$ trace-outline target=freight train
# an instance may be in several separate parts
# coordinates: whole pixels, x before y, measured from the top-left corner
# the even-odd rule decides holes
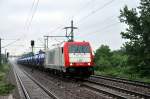
[[[33,55],[33,53],[28,54],[24,55],[17,60],[18,64],[26,65],[31,66],[43,68],[47,70],[50,70],[56,72],[62,73],[66,75],[81,76],[89,77],[90,75],[94,74],[94,70],[93,68],[94,64],[93,59],[94,58],[92,53],[92,49],[89,43],[84,41],[82,42],[63,42],[62,44],[56,45],[58,46],[54,48],[46,51],[45,52],[41,51],[40,50],[38,54]]]

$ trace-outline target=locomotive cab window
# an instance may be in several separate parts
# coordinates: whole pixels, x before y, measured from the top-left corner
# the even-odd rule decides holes
[[[80,45],[73,45],[69,46],[69,53],[90,53],[90,46]]]

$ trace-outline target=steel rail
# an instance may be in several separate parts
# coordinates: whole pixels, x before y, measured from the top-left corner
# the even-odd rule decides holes
[[[90,80],[86,80],[84,81],[88,82],[98,85],[106,87],[112,89],[125,93],[132,95],[138,96],[145,99],[150,99],[150,95],[138,92],[132,91],[118,87],[115,87],[107,84],[103,84],[99,82],[95,82]]]
[[[14,72],[16,76],[17,77],[20,84],[23,92],[26,99],[31,99],[25,87],[24,86],[22,81],[20,77],[14,69]]]
[[[28,74],[26,73],[28,72],[23,71],[26,76],[27,76],[35,83],[41,88],[51,97],[54,99],[59,99],[55,94],[50,91],[40,83],[35,79]]]
[[[107,76],[97,75],[93,75],[90,77],[97,78],[98,78],[106,80],[113,81],[121,83],[129,84],[132,85],[146,88],[150,88],[150,83],[148,83],[137,81],[133,81],[121,78],[115,78]]]
[[[98,92],[109,95],[110,96],[113,98],[122,99],[126,99],[126,97],[122,96],[118,94],[119,95],[115,94],[114,94],[110,92],[106,91],[102,89],[95,88],[87,84],[83,83],[82,85],[81,83],[81,86],[86,87],[97,92]]]

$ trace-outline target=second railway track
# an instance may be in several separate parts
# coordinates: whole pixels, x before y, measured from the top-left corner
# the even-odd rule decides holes
[[[105,84],[101,84],[101,83],[88,80],[84,80],[87,81],[81,85],[84,86],[88,88],[96,91],[102,93],[106,94],[111,97],[113,98],[122,99],[150,99],[150,95],[144,94],[139,92],[135,92],[130,90],[128,90],[121,88],[113,86],[112,86]]]
[[[85,83],[83,83],[83,86],[85,86],[93,90],[95,90],[101,92],[102,92],[116,98],[127,99],[150,99],[150,95],[149,94],[150,90],[148,86],[147,88],[148,85],[143,84],[139,83],[134,84],[134,82],[129,81],[129,82],[126,80],[120,79],[122,80],[118,79],[118,80],[116,79],[104,77],[98,76],[93,76],[89,79],[85,80]]]
[[[143,82],[137,81],[133,81],[121,78],[116,78],[107,76],[97,75],[93,75],[90,77],[95,78],[102,79],[111,81],[115,81],[116,82],[128,84],[136,86],[145,88],[149,88],[150,90],[150,83]]]

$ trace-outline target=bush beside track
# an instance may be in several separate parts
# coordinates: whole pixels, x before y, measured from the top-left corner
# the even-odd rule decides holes
[[[8,82],[7,79],[7,75],[10,69],[10,65],[8,64],[4,64],[0,65],[0,95],[6,95],[12,92],[12,91],[15,87],[15,86]]]
[[[139,74],[141,73],[135,72],[130,68],[133,67],[128,64],[127,63],[128,55],[126,55],[125,50],[123,48],[119,50],[111,51],[109,47],[110,46],[104,45],[100,45],[102,46],[98,48],[95,53],[95,59],[94,59],[96,67],[95,65],[95,74],[97,75],[101,75],[115,77],[125,78],[126,79],[139,81],[146,82],[150,83],[150,76],[144,76],[144,77]]]
[[[140,77],[139,74],[133,73],[128,73],[129,70],[128,67],[108,67],[110,68],[105,68],[101,70],[99,69],[100,70],[96,69],[95,71],[95,75],[101,75],[115,77],[123,78],[135,81],[138,81],[150,83],[150,78],[146,77]]]

